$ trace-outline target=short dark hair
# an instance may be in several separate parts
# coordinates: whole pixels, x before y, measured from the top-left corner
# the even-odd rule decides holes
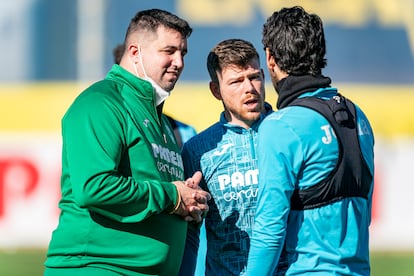
[[[213,82],[218,82],[217,72],[221,74],[222,69],[230,65],[235,65],[241,67],[245,67],[252,59],[257,58],[260,64],[259,55],[253,44],[245,40],[241,39],[227,39],[217,44],[210,52],[207,58],[207,67],[210,77]]]
[[[325,39],[322,20],[315,14],[309,14],[301,6],[297,6],[290,8],[284,8],[279,11],[275,11],[267,20],[263,27],[263,37],[262,42],[265,50],[267,47],[280,69],[291,75],[303,75],[307,74],[314,75],[320,75],[322,70],[326,65],[327,61],[325,57],[326,51]]]
[[[158,9],[152,9],[140,11],[132,18],[128,27],[125,38],[126,43],[130,34],[139,31],[144,31],[157,32],[158,27],[162,26],[179,32],[184,38],[188,38],[192,34],[192,29],[189,25],[188,22],[173,14],[167,11],[162,10]]]

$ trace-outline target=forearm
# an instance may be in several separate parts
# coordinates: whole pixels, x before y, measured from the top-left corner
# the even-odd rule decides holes
[[[169,182],[162,182],[154,180],[146,180],[136,181],[131,177],[126,178],[114,175],[104,175],[106,176],[92,178],[83,185],[79,185],[75,197],[79,206],[89,209],[115,220],[123,222],[138,222],[143,220],[152,215],[171,211],[178,199],[177,192],[173,184]]]

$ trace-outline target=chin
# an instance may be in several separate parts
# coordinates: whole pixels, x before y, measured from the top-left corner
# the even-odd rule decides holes
[[[172,89],[173,90],[175,86],[175,83],[174,85],[166,87],[164,90],[171,93]]]
[[[169,91],[173,90],[176,84],[176,80],[168,82],[165,88],[163,88],[167,91]]]
[[[247,120],[252,121],[256,121],[260,118],[260,114],[262,113],[258,112],[257,113],[251,114],[250,114],[247,116],[246,117]]]

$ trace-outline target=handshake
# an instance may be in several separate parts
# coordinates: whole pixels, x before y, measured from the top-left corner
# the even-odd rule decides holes
[[[177,189],[178,195],[178,199],[173,211],[171,213],[181,216],[187,221],[201,222],[204,215],[209,209],[207,202],[211,199],[211,195],[207,192],[201,189],[199,186],[202,176],[200,171],[194,173],[192,177],[187,179],[185,182],[181,181],[177,181],[173,182]]]

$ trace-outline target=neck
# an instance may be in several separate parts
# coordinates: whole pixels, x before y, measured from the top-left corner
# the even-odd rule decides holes
[[[277,103],[277,108],[280,109],[287,106],[290,103],[304,93],[314,91],[320,88],[330,87],[331,79],[322,75],[314,76],[310,75],[306,75],[298,76],[289,75],[289,76],[279,81],[275,87],[279,95]]]

